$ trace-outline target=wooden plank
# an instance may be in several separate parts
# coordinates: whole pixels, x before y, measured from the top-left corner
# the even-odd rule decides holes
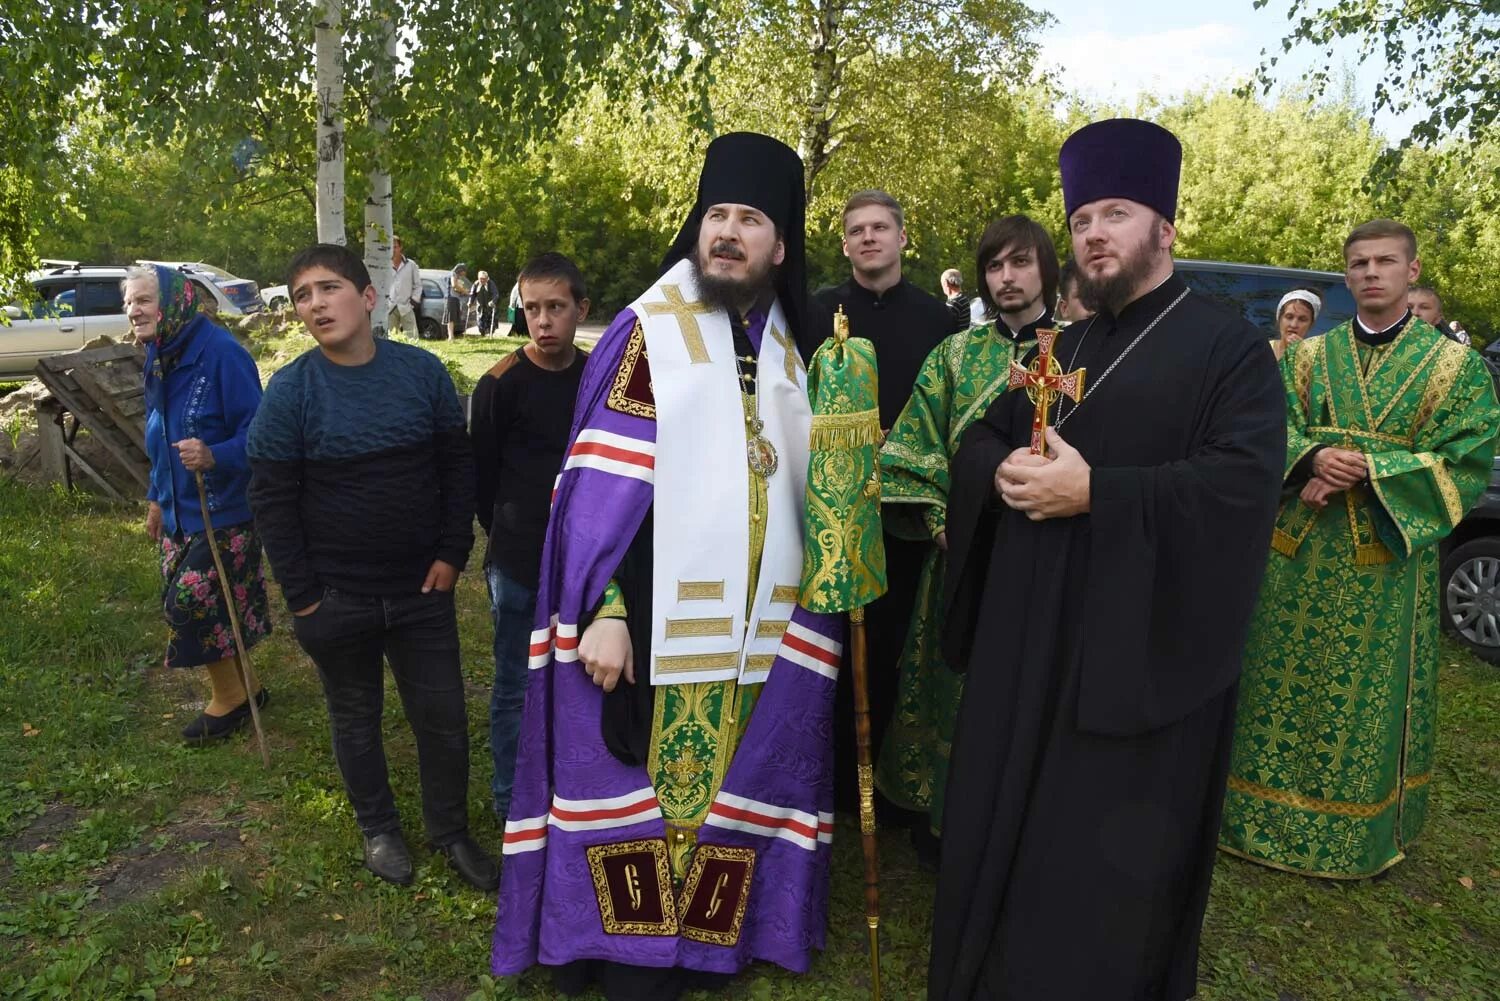
[[[137,421],[121,412],[114,406],[114,398],[108,387],[108,382],[100,378],[104,370],[94,366],[79,366],[73,370],[72,374],[102,414],[145,454],[144,438],[145,428],[144,416]]]
[[[73,448],[65,443],[63,447],[68,459],[79,466],[86,473],[113,499],[122,501],[126,499],[106,477],[96,470]]]
[[[144,446],[144,402],[126,407],[125,400],[141,401],[143,353],[133,345],[117,344],[45,358],[38,364],[37,374],[78,421],[121,465],[132,479],[143,488],[149,484],[149,465]],[[117,397],[123,405],[116,406]]]

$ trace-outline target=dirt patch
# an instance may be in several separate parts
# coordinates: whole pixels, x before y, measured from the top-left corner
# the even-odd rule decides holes
[[[137,845],[116,856],[89,881],[99,890],[94,907],[111,908],[155,893],[185,870],[202,866],[206,860],[221,852],[240,849],[240,830],[232,824],[213,824],[195,821],[170,825],[153,835],[153,843],[164,833],[171,840],[159,850],[154,850],[150,844]]]
[[[472,991],[470,987],[460,984],[429,989],[422,995],[423,1001],[463,1001]]]
[[[8,859],[11,853],[26,853],[34,851],[44,844],[56,841],[66,831],[74,826],[81,817],[82,811],[68,804],[56,803],[49,805],[42,814],[33,820],[30,825],[18,834],[5,845],[4,857]]]

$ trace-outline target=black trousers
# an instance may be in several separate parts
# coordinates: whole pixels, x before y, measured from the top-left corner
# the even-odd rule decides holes
[[[360,595],[329,589],[315,613],[291,619],[297,640],[317,666],[329,711],[333,750],[359,828],[366,838],[400,829],[399,819],[389,781],[381,731],[384,690],[384,661],[388,660],[417,746],[425,831],[432,845],[452,843],[467,832],[468,732],[453,593],[436,591],[395,597]]]

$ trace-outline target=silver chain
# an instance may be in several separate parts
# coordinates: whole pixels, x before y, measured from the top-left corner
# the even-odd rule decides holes
[[[1141,340],[1171,312],[1189,293],[1189,289],[1185,289],[1148,325],[1131,342],[1111,363],[1097,380],[1092,381],[1086,390],[1083,397],[1066,414],[1061,416],[1054,426],[1054,430],[1060,430],[1068,418],[1072,416]],[[1073,370],[1079,353],[1093,325],[1092,317],[1089,326],[1081,337],[1068,366],[1069,371]]]

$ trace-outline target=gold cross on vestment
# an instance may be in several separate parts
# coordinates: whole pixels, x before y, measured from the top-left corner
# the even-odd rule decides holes
[[[677,319],[691,364],[710,364],[711,359],[705,345],[696,316],[714,313],[715,309],[702,301],[684,302],[678,285],[663,285],[664,301],[643,304],[648,316],[671,315]]]
[[[785,373],[788,380],[795,384],[797,373],[802,364],[800,354],[792,337],[772,324],[770,328],[770,333],[773,338],[784,350]]]
[[[1037,330],[1037,354],[1029,368],[1012,361],[1008,383],[1009,389],[1024,388],[1035,406],[1030,449],[1032,454],[1047,456],[1045,433],[1052,406],[1064,395],[1078,404],[1082,399],[1086,370],[1081,368],[1065,374],[1051,351],[1059,332],[1055,330]]]

